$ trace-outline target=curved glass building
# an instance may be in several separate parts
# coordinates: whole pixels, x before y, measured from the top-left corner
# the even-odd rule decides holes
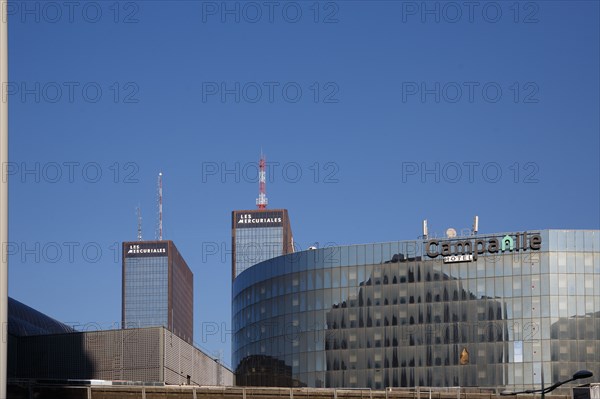
[[[52,334],[71,333],[76,331],[73,328],[54,319],[16,300],[10,297],[8,299],[8,327],[7,325],[8,334],[18,337]]]
[[[289,254],[259,263],[242,272],[233,282],[233,362],[237,385],[335,387],[350,387],[455,386],[503,387],[510,389],[539,387],[543,377],[546,385],[569,378],[576,370],[587,369],[600,376],[600,230],[543,230],[459,237],[332,247]]]

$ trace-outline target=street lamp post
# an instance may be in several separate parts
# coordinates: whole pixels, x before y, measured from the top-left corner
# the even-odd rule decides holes
[[[515,395],[522,394],[526,394],[541,393],[542,398],[544,398],[546,393],[548,393],[554,390],[560,386],[566,383],[580,379],[588,378],[593,376],[593,372],[586,370],[580,370],[575,373],[570,379],[563,381],[558,382],[546,388],[543,387],[543,375],[542,378],[542,389],[534,389],[514,392],[506,391],[501,392],[500,395],[505,396]]]
[[[542,392],[541,395],[542,399],[545,399],[545,394],[544,375],[544,371],[543,362],[541,365],[541,388]]]

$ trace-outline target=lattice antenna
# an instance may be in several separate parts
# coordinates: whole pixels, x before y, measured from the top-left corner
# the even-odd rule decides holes
[[[162,183],[162,172],[159,172],[158,176],[157,187],[157,195],[158,217],[158,224],[156,234],[156,240],[163,240],[163,228],[162,221],[163,217],[162,210],[163,206]]]
[[[142,241],[143,240],[142,235],[142,220],[141,209],[139,205],[136,207],[137,223],[137,237],[138,241]]]
[[[266,196],[266,163],[265,158],[261,151],[261,155],[259,163],[259,196],[256,200],[256,204],[259,209],[265,209],[268,203],[268,200]]]

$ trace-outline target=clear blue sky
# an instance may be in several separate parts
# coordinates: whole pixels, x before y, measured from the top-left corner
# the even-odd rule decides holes
[[[115,328],[121,317],[121,270],[119,242],[136,238],[135,206],[142,208],[144,238],[153,239],[156,221],[156,180],[159,170],[164,172],[164,237],[175,242],[195,275],[195,341],[229,363],[231,336],[207,335],[206,330],[230,330],[231,210],[254,208],[258,190],[255,165],[262,148],[273,168],[267,188],[269,207],[289,209],[295,240],[302,249],[317,242],[345,244],[412,239],[420,234],[421,219],[427,218],[433,232],[470,227],[473,215],[480,215],[480,232],[514,231],[545,228],[600,229],[599,2],[591,1],[479,2],[470,9],[461,2],[342,1],[332,2],[208,2],[180,1],[82,2],[69,7],[61,2],[11,1],[9,24],[9,85],[1,93],[10,99],[10,162],[3,172],[10,175],[10,296],[78,328]]]

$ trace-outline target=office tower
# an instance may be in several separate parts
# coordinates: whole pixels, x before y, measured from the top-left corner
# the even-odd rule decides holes
[[[242,272],[255,264],[275,257],[293,252],[293,240],[288,213],[286,209],[276,209],[272,210],[261,209],[257,210],[240,210],[232,212],[232,274],[233,280]]]
[[[292,233],[287,209],[266,210],[268,200],[266,196],[266,164],[265,157],[261,154],[259,165],[259,195],[256,200],[257,210],[238,210],[232,212],[232,279],[236,278],[242,272],[257,263],[282,255],[294,252]]]
[[[190,344],[193,340],[193,274],[171,240],[163,241],[136,241],[123,243],[122,298],[122,328],[133,328],[163,326]]]

